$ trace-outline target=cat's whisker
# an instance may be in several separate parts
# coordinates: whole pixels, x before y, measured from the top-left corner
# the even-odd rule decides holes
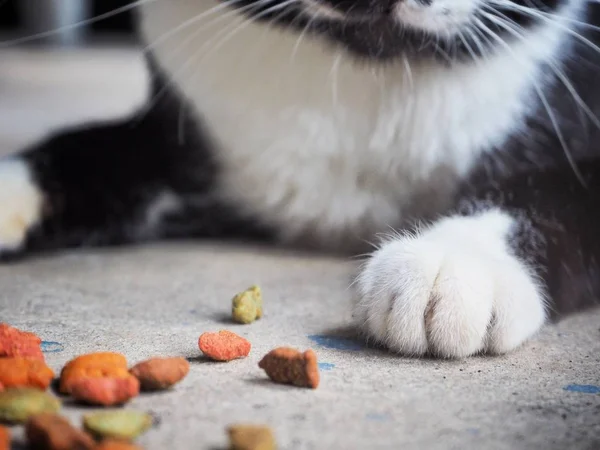
[[[317,16],[312,16],[304,27],[302,31],[296,41],[291,53],[290,59],[290,63],[294,63],[296,55],[301,43],[303,40],[306,34],[311,27],[314,21],[316,20]]]
[[[254,22],[254,20],[259,19],[280,9],[286,8],[290,5],[295,3],[299,0],[288,0],[282,3],[273,6],[263,10],[257,14],[252,13],[254,10],[262,8],[266,4],[271,3],[275,0],[260,0],[257,5],[252,5],[250,18],[242,18],[240,24],[233,24],[220,32],[210,40],[204,43],[185,64],[186,68],[193,64],[200,66],[203,61],[210,56],[230,39],[238,33]],[[224,34],[226,35],[214,44],[207,53],[202,54],[203,50],[211,45],[215,40],[220,38]],[[195,69],[190,75],[190,78],[193,78],[197,72]],[[179,78],[179,70],[174,77]],[[236,26],[232,30],[231,26]],[[200,60],[197,59],[200,55]]]
[[[227,33],[222,39],[215,44],[209,52],[202,57],[201,61],[202,61],[210,56],[223,45],[237,34],[252,24],[257,20],[272,13],[288,7],[291,5],[298,3],[298,0],[287,0],[266,9],[255,15],[251,15],[251,17],[243,20],[241,24],[236,28]]]
[[[168,56],[168,61],[171,61],[193,41],[197,38],[199,34],[214,25],[238,14],[238,11],[252,10],[255,6],[250,4],[240,8],[233,8],[230,10],[223,13],[209,21],[195,27],[195,30],[191,33],[179,44],[177,48],[170,52]],[[228,4],[240,2],[242,0],[231,0]],[[219,33],[225,31],[221,30]],[[202,17],[206,18],[207,16]]]
[[[184,116],[186,112],[186,107],[185,103],[182,102],[182,103],[179,108],[178,117],[178,134],[177,132],[179,146],[180,145],[181,146],[185,144],[185,127]]]
[[[465,38],[464,34],[459,29],[458,34],[458,36],[460,40],[463,45],[467,50],[469,54],[475,63],[477,64],[479,61],[470,45],[469,45],[467,40]]]
[[[210,39],[202,44],[188,59],[179,70],[177,70],[173,76],[173,81],[179,81],[180,76],[184,75],[184,71],[191,67],[193,65],[198,66],[206,57],[208,53],[202,53],[207,49],[214,50],[213,42],[216,45],[223,42],[218,40],[223,36],[226,40],[231,32],[249,25],[253,21],[241,15],[237,17],[238,23],[234,22],[219,31]],[[238,11],[249,12],[251,16],[255,10],[259,10],[267,4],[272,3],[277,0],[261,0],[256,4],[250,4],[244,7],[238,9]],[[263,10],[263,14],[267,14],[271,12],[269,7],[265,10]],[[230,16],[237,16],[236,11],[232,10]],[[196,70],[195,70],[190,74],[190,78],[194,77]]]
[[[137,1],[102,14],[71,24],[50,30],[22,37],[4,41],[0,41],[0,48],[5,48],[35,41],[58,35],[65,32],[90,25],[113,17],[147,4],[163,0],[137,0]]]
[[[405,55],[403,55],[402,60],[403,65],[405,69],[405,71],[407,78],[409,87],[411,91],[412,91],[414,87],[413,80],[412,70],[408,57]]]
[[[491,49],[489,41],[485,35],[481,33],[479,29],[471,24],[464,30],[470,35],[480,50],[483,58],[488,60],[492,53],[492,49]]]
[[[498,6],[504,9],[509,9],[516,12],[521,12],[524,14],[535,14],[539,16],[543,16],[547,19],[555,20],[559,20],[563,22],[567,22],[584,28],[596,31],[600,31],[600,27],[586,22],[564,16],[539,9],[539,7],[534,7],[534,9],[517,4],[510,0],[489,0],[489,4],[485,6],[493,5]]]
[[[235,25],[231,24],[218,32],[215,37],[206,42],[191,54],[181,66],[166,80],[165,84],[150,100],[145,108],[140,111],[138,118],[138,122],[144,119],[147,115],[156,105],[160,100],[179,80],[184,73],[196,60],[204,48],[209,45],[216,38]],[[231,16],[235,16],[239,11],[244,12],[259,8],[265,3],[272,2],[275,0],[262,0],[257,4],[250,4],[240,8],[229,11],[201,27],[193,33],[180,45],[179,50],[185,46],[197,38],[201,31]]]
[[[583,111],[596,127],[600,130],[600,121],[598,118],[581,97],[564,72],[552,61],[548,61],[548,65],[566,88],[577,104],[579,108]],[[515,27],[510,25],[505,18],[504,21],[496,16],[484,12],[482,15],[492,22],[503,28],[516,38],[526,43],[526,38],[520,31],[515,29]],[[522,26],[518,28],[522,30]]]
[[[534,18],[537,18],[548,23],[550,23],[574,37],[582,43],[600,54],[600,47],[584,36],[565,25],[561,22],[570,22],[570,19],[559,16],[555,18],[550,18],[547,14],[514,4],[513,2],[500,2],[494,1],[493,3],[504,8],[527,15]]]
[[[564,137],[555,114],[543,91],[536,80],[530,77],[531,84],[541,101],[545,109],[555,131],[556,137],[557,137],[569,164],[582,186],[586,186],[587,184],[584,179],[570,150]],[[479,19],[475,19],[475,22],[480,29],[486,33],[506,50],[518,64],[523,65],[523,62],[517,57],[508,43],[502,39],[499,35],[495,33]]]
[[[142,49],[142,53],[148,53],[160,45],[176,35],[201,21],[207,17],[230,7],[232,3],[236,3],[242,0],[232,0],[225,3],[221,3],[187,20],[164,34],[150,43]],[[211,22],[202,25],[204,26],[209,26]],[[199,30],[203,29],[199,26]],[[231,9],[233,13],[235,10]]]
[[[281,8],[285,8],[291,4],[297,2],[297,0],[289,0],[283,3],[270,7],[253,16],[253,11],[258,10],[266,5],[276,0],[262,0],[255,4],[249,4],[236,10],[234,9],[220,16],[209,25],[212,25],[230,16],[234,16],[241,11],[250,11],[251,19],[242,18],[239,25],[231,30],[236,24],[234,23],[223,29],[197,49],[175,73],[166,84],[156,95],[142,114],[139,120],[143,119],[174,83],[179,81],[180,76],[184,75],[184,72],[193,65],[198,65],[229,39],[239,31],[249,25],[255,19],[260,18],[273,12]],[[226,35],[211,48],[210,47],[215,40],[219,39],[222,35]],[[210,48],[209,52],[204,54],[202,53],[206,48]],[[193,77],[196,71],[189,75]],[[200,56],[200,61],[197,60]]]
[[[334,108],[337,107],[338,101],[338,84],[339,68],[342,58],[342,51],[337,51],[333,59],[332,67],[329,75],[332,81],[332,100]]]
[[[264,49],[264,40],[270,30],[271,31],[273,26],[280,23],[281,19],[288,15],[289,15],[293,12],[298,12],[293,8],[283,8],[282,11],[267,21],[265,28],[262,33],[261,40],[255,47],[260,47]],[[300,14],[296,14],[290,25],[291,26],[300,16]]]

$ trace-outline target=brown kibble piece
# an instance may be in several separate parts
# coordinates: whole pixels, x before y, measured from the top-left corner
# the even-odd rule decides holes
[[[105,377],[97,378],[83,378],[76,380],[70,384],[71,395],[77,400],[81,402],[94,405],[109,406],[121,405],[138,395],[140,386],[138,379],[131,375],[124,378]]]
[[[8,428],[0,425],[0,450],[10,450],[10,443],[11,437],[10,432]]]
[[[44,361],[36,359],[26,359],[19,357],[12,357],[8,358],[0,358],[0,391],[3,391],[2,387],[8,388],[15,387],[31,387],[46,390],[54,377],[54,372],[46,365]]]
[[[0,358],[7,357],[19,357],[38,360],[45,361],[44,355],[41,350],[41,339],[33,333],[22,331],[7,324],[3,323],[0,326]]]
[[[104,440],[93,449],[96,450],[142,450],[142,448],[138,446],[131,443],[125,441],[112,439],[107,439],[109,440]]]
[[[153,358],[137,364],[129,372],[140,381],[141,389],[146,391],[167,389],[180,381],[188,374],[190,367],[188,361],[182,357],[173,357],[169,358]]]
[[[122,354],[109,352],[99,352],[82,355],[72,360],[65,365],[61,373],[60,386],[60,392],[64,394],[71,393],[73,383],[86,378],[101,378],[105,377],[118,378],[129,378],[130,376],[127,366],[127,360]]]
[[[234,425],[227,428],[230,442],[230,450],[276,450],[276,444],[274,436],[270,428],[265,426],[247,425]]]
[[[317,388],[320,380],[317,361],[317,357],[313,350],[308,350],[303,353],[291,348],[281,347],[273,350],[263,357],[259,363],[259,367],[265,370],[270,379],[278,383],[292,384],[298,386],[304,387]]]
[[[204,333],[199,337],[198,345],[201,351],[208,357],[214,360],[221,361],[230,361],[248,356],[251,349],[251,343],[247,340],[236,334],[226,330],[222,330],[217,333]]]
[[[89,450],[95,447],[96,444],[90,435],[72,426],[70,422],[65,418],[55,414],[44,413],[34,416],[26,423],[25,430],[29,445],[31,448],[39,450]]]

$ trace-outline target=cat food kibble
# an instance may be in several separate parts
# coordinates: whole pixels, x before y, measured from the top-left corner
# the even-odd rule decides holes
[[[0,358],[7,357],[20,357],[30,359],[45,360],[44,356],[41,350],[41,340],[37,335],[28,332],[22,331],[7,324],[3,323],[0,326]]]
[[[139,380],[142,390],[149,391],[166,389],[174,385],[183,379],[189,372],[190,366],[187,360],[182,357],[174,357],[170,358],[153,358],[137,364],[129,372]]]
[[[41,450],[91,450],[96,444],[92,437],[86,433],[72,426],[70,422],[65,418],[55,414],[46,414],[35,415],[26,424],[25,431],[30,448]]]
[[[0,385],[6,388],[17,387],[31,387],[46,390],[54,378],[54,372],[47,366],[43,360],[35,359],[25,359],[21,357],[11,357],[7,358],[0,358]]]
[[[276,450],[276,444],[274,436],[270,428],[265,426],[247,425],[235,425],[227,428],[227,432],[229,436],[230,446],[230,450]]]
[[[262,294],[260,288],[257,286],[253,286],[236,295],[232,300],[232,317],[234,321],[244,324],[249,324],[262,317],[263,313],[263,309]]]
[[[118,410],[114,411],[106,411],[88,414],[84,416],[83,421],[84,429],[93,435],[101,439],[106,438],[132,440],[136,438],[147,430],[152,426],[153,420],[149,414],[131,410]]]
[[[24,423],[32,416],[46,412],[51,413],[55,413],[59,411],[61,407],[61,403],[59,399],[45,392],[32,388],[10,388],[0,393],[0,421],[12,423]]]
[[[273,350],[263,357],[259,363],[259,367],[265,370],[270,379],[278,383],[291,384],[302,387],[317,388],[320,380],[316,355],[313,350],[308,350],[303,353],[291,348],[281,347]]]
[[[121,440],[111,439],[104,440],[93,449],[96,450],[142,450],[142,448],[129,442]]]
[[[110,377],[113,378],[127,378],[132,377],[128,370],[127,361],[125,357],[119,353],[105,352],[99,352],[82,355],[68,362],[62,370],[60,380],[60,392],[66,394],[71,393],[72,384],[81,379]]]
[[[80,402],[92,405],[109,406],[121,405],[133,398],[139,395],[140,387],[140,383],[136,377],[131,375],[123,378],[115,377],[89,378],[82,378],[75,381],[70,384],[71,395]]]
[[[229,361],[246,357],[249,353],[251,349],[251,343],[245,339],[229,331],[223,330],[216,333],[204,333],[199,337],[198,345],[201,351],[208,357],[214,360],[221,361]]]
[[[10,450],[10,443],[11,437],[10,430],[6,427],[0,425],[0,450]]]

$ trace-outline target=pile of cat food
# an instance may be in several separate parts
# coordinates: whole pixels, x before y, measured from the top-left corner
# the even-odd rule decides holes
[[[41,340],[37,335],[0,323],[0,421],[6,425],[23,425],[29,448],[43,450],[141,450],[133,441],[154,425],[153,417],[148,413],[134,410],[109,408],[123,405],[141,393],[171,389],[188,375],[190,368],[188,361],[181,357],[165,357],[148,359],[130,367],[124,355],[112,352],[98,352],[81,355],[68,362],[61,370],[57,385],[60,395],[72,398],[75,402],[107,409],[84,415],[80,429],[60,414],[62,399],[47,391],[56,377],[54,371],[47,366],[41,348]],[[292,348],[280,347],[271,351],[260,360],[259,365],[273,382],[315,389],[320,382],[316,354],[311,350],[300,352]],[[198,346],[206,357],[216,361],[226,362],[247,357],[251,350],[251,342],[230,331],[223,330],[215,333],[204,333],[199,337]],[[274,435],[269,427],[249,425],[232,425],[227,428],[231,450],[274,450],[276,446]],[[238,323],[249,324],[263,316],[262,293],[256,285],[232,298],[232,319]],[[0,425],[0,450],[10,449],[11,435],[9,427]]]

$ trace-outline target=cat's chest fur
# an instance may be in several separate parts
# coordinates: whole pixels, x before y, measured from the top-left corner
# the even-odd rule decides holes
[[[539,74],[540,62],[552,57],[560,45],[560,31],[542,27],[529,36],[527,44],[516,44],[479,64],[447,66],[405,62],[374,68],[356,61],[328,44],[268,25],[244,22],[239,16],[221,8],[218,12],[207,12],[218,4],[207,0],[173,0],[148,4],[143,9],[143,30],[149,44],[199,14],[205,14],[197,23],[173,33],[152,48],[159,63],[192,104],[217,146],[217,156],[222,166],[221,193],[264,220],[279,227],[286,239],[309,238],[328,244],[345,243],[397,225],[410,214],[444,207],[457,180],[466,174],[481,153],[501,145],[508,136],[521,128],[524,116],[535,109],[536,97],[531,85],[533,79],[542,86]]]

